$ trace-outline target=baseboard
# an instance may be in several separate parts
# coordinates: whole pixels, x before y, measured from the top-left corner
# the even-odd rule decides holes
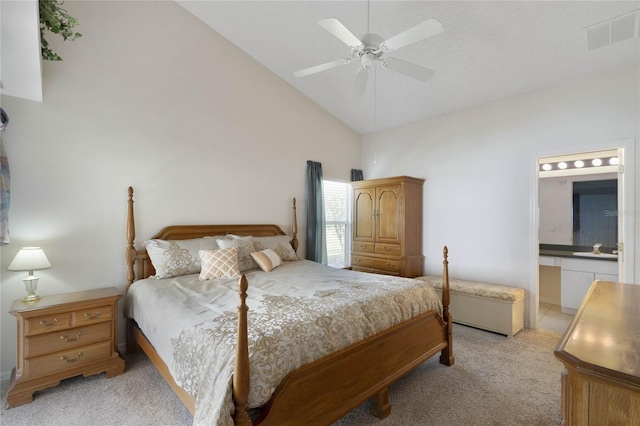
[[[559,299],[556,299],[547,297],[539,296],[539,302],[541,303],[545,303],[555,305],[559,305],[561,304]]]
[[[7,371],[4,371],[0,373],[0,382],[2,386],[9,382],[11,375],[11,370]]]

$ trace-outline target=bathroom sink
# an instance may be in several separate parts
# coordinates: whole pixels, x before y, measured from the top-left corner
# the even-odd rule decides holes
[[[577,256],[593,258],[602,258],[613,259],[617,259],[617,254],[604,253],[596,254],[595,254],[591,252],[573,252],[573,255]]]

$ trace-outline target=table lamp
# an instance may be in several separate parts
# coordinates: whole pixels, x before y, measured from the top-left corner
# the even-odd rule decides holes
[[[32,302],[41,298],[36,293],[39,277],[34,276],[33,271],[51,268],[51,265],[44,252],[40,247],[23,247],[17,254],[7,269],[13,271],[28,271],[29,275],[23,280],[27,294],[22,300],[26,302]]]

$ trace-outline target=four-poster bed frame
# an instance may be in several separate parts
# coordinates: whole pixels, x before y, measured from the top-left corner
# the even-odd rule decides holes
[[[236,425],[262,424],[267,425],[278,425],[290,422],[295,418],[297,422],[328,424],[342,417],[369,399],[373,402],[371,412],[381,418],[388,416],[391,409],[388,397],[388,387],[439,351],[440,363],[448,365],[455,363],[452,348],[452,321],[448,310],[449,298],[447,247],[444,247],[442,312],[429,311],[291,372],[283,379],[259,418],[252,420],[247,409],[247,399],[249,392],[249,364],[246,297],[249,284],[243,274],[239,281],[238,328],[235,369],[233,377],[234,421]],[[152,239],[176,240],[228,234],[262,236],[286,235],[278,225],[186,225],[165,227]],[[175,382],[167,367],[154,348],[133,320],[127,318],[127,352],[135,352],[139,346],[146,354],[191,413],[195,412],[195,399]],[[134,245],[135,235],[133,200],[133,188],[128,188],[127,242],[126,255],[128,288],[136,279],[142,279],[156,274],[146,250],[137,250]],[[296,202],[293,198],[292,247],[297,250]]]

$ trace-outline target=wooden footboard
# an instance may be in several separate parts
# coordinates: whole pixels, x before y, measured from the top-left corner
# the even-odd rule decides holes
[[[452,348],[452,321],[448,310],[449,300],[448,251],[446,246],[443,252],[443,312],[429,311],[319,360],[294,370],[284,378],[259,418],[252,422],[247,409],[247,400],[249,392],[249,365],[246,297],[248,285],[245,275],[241,277],[239,284],[238,329],[235,372],[233,378],[233,395],[235,406],[234,422],[238,425],[260,424],[269,425],[278,425],[291,422],[328,424],[340,418],[369,399],[374,401],[372,412],[380,418],[386,417],[390,412],[388,397],[388,387],[439,351],[440,362],[451,366],[455,361]],[[241,235],[283,235],[283,231],[275,225],[208,225],[204,226],[182,226],[166,228],[158,234],[168,239],[177,234],[176,239],[216,235],[226,230]],[[127,351],[135,350],[138,344],[145,352],[188,409],[193,413],[195,408],[195,399],[175,383],[166,366],[153,347],[132,320],[128,320]],[[134,264],[138,261],[138,279],[154,274],[148,256],[144,250],[137,251],[134,247],[135,230],[133,216],[133,189],[129,188],[129,212],[127,224],[127,246],[126,253],[129,285],[135,280]],[[297,247],[294,198],[293,213],[293,233],[292,246]]]

